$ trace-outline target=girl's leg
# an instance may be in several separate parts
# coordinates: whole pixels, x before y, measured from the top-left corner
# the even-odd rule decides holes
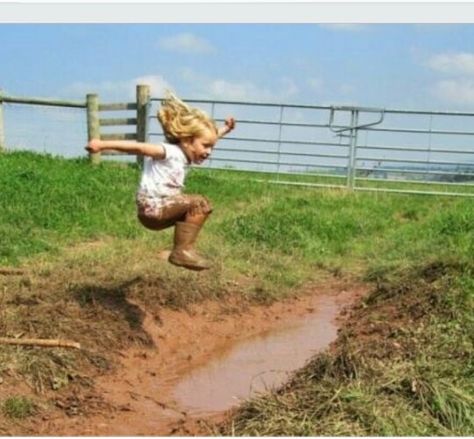
[[[191,214],[187,213],[184,219],[184,222],[190,223],[202,227],[209,216],[209,213],[204,214]]]
[[[139,203],[139,208],[138,217],[141,223],[146,227],[152,230],[161,230],[171,226],[175,225],[174,243],[174,247],[169,257],[170,262],[176,265],[195,270],[201,270],[210,268],[209,263],[198,254],[194,249],[194,244],[200,230],[212,211],[212,207],[209,201],[205,197],[198,195],[177,195],[168,199],[162,204],[155,208],[148,202]]]
[[[174,247],[168,259],[172,264],[194,270],[202,270],[211,268],[209,262],[197,253],[194,248],[195,241],[202,227],[212,211],[212,207],[207,199],[201,196],[191,196],[191,206],[189,210],[186,214],[184,220],[176,222],[174,238]]]
[[[208,199],[203,196],[197,195],[180,195],[182,194],[167,198],[165,202],[155,204],[151,199],[139,199],[138,208],[138,218],[143,225],[152,230],[162,230],[174,225],[180,221],[202,226],[212,211],[212,207]]]

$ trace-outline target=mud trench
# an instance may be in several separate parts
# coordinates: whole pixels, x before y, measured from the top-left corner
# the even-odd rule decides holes
[[[367,288],[337,280],[325,285],[314,286],[299,298],[266,306],[251,306],[239,312],[223,312],[222,306],[216,303],[206,303],[194,306],[187,312],[166,310],[160,312],[160,325],[145,311],[143,327],[153,340],[156,348],[134,348],[122,353],[121,365],[116,373],[99,377],[96,381],[96,390],[114,409],[105,413],[88,416],[56,418],[42,425],[41,435],[70,436],[167,436],[210,435],[213,424],[223,420],[229,411],[244,400],[284,383],[291,372],[303,366],[309,359],[336,339],[338,327],[341,323],[341,312],[364,294]]]

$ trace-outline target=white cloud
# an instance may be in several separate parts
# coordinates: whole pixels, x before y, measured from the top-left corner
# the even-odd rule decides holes
[[[474,53],[444,53],[432,56],[427,62],[428,66],[434,70],[446,73],[453,74],[470,75],[474,74]]]
[[[350,84],[344,83],[339,86],[339,92],[344,95],[348,95],[353,94],[356,90],[355,86]]]
[[[265,93],[249,81],[237,83],[221,79],[217,79],[212,81],[209,85],[209,90],[213,97],[218,98],[223,98],[231,100],[258,100],[258,97],[264,95]]]
[[[206,40],[191,33],[182,33],[173,36],[160,39],[158,43],[158,46],[166,50],[171,51],[185,53],[190,53],[203,54],[215,52],[215,48]]]
[[[310,88],[314,91],[319,93],[320,92],[324,89],[323,88],[324,83],[322,79],[318,78],[308,78],[307,82]]]
[[[275,89],[264,87],[250,81],[243,81],[239,82],[217,79],[210,82],[207,88],[212,97],[219,99],[257,101],[267,101],[272,102],[281,101],[292,97],[298,93],[298,87],[292,79],[288,78],[281,78],[278,85]]]
[[[329,24],[320,24],[319,26],[326,29],[330,30],[339,31],[360,31],[368,29],[368,25],[349,23],[331,23]]]
[[[468,104],[470,105],[474,104],[474,79],[460,79],[458,80],[445,80],[437,82],[432,89],[432,93],[438,98],[449,103],[454,103],[462,105]]]
[[[279,87],[280,93],[283,97],[291,97],[297,94],[299,91],[298,87],[293,79],[284,77],[286,78],[282,78],[278,81],[281,85],[281,87]]]
[[[179,73],[179,80],[188,84],[181,84],[179,90],[162,76],[158,75],[145,75],[122,81],[105,81],[96,83],[76,82],[63,89],[62,95],[72,99],[84,100],[87,93],[97,93],[101,102],[123,102],[128,100],[132,103],[135,99],[137,84],[149,84],[152,97],[163,96],[165,89],[171,89],[179,95],[185,92],[185,98],[203,99],[208,98],[213,99],[270,102],[284,102],[298,95],[300,89],[296,81],[288,77],[276,78],[272,85],[258,83],[251,81],[233,81],[217,78],[210,78],[188,68],[183,68]]]
[[[431,56],[426,63],[427,66],[435,71],[449,75],[446,79],[435,82],[431,87],[431,94],[446,103],[459,105],[461,106],[474,104],[474,53],[462,52],[456,53],[441,53]]]
[[[86,94],[91,93],[97,93],[101,101],[115,101],[122,102],[127,99],[134,101],[136,94],[136,86],[139,84],[146,84],[150,86],[151,96],[157,96],[163,94],[164,90],[168,88],[172,88],[170,84],[160,75],[145,75],[128,80],[118,81],[105,81],[96,83],[76,82],[66,87],[63,92],[66,96],[70,96],[76,99],[85,99]]]
[[[123,82],[105,81],[101,83],[92,83],[77,81],[65,87],[64,88],[61,94],[67,97],[71,97],[81,99],[85,98],[86,94],[95,93],[100,95],[104,93],[108,94],[112,93],[117,89],[123,90]]]
[[[142,84],[150,86],[150,92],[151,96],[162,96],[167,89],[172,89],[171,85],[160,75],[147,75],[149,76],[144,76],[136,78],[131,80],[132,93],[135,97],[135,88],[137,84]]]
[[[179,70],[179,77],[185,81],[189,81],[188,82],[196,80],[197,76],[198,76],[196,72],[192,69],[188,67],[181,67]]]

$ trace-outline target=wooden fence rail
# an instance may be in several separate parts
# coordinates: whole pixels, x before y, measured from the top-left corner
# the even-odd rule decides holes
[[[99,138],[106,140],[129,140],[146,141],[148,114],[150,103],[150,86],[139,84],[136,88],[136,102],[128,103],[100,103],[98,94],[87,94],[85,102],[55,100],[39,98],[29,98],[8,96],[0,94],[0,151],[6,147],[5,140],[5,131],[3,113],[3,103],[60,107],[75,108],[82,108],[86,110],[87,114],[87,129],[88,139]],[[124,117],[104,118],[100,117],[102,112],[119,111],[132,111],[136,111],[136,116],[132,117],[128,116]],[[120,133],[102,133],[101,127],[118,127],[121,126],[135,126],[134,132]],[[95,164],[100,162],[101,156],[100,154],[89,154],[90,161]],[[104,154],[114,154],[110,152]]]
[[[4,95],[0,95],[0,101],[5,103],[22,104],[36,105],[47,106],[61,107],[76,108],[85,108],[85,103],[83,102],[71,101],[55,100],[40,98],[34,98],[26,97],[28,98],[21,97],[17,97]]]
[[[85,108],[86,106],[85,102],[70,101],[56,100],[40,98],[28,97],[22,97],[10,96],[4,95],[0,93],[0,152],[6,148],[5,137],[5,129],[3,113],[3,103],[20,104],[30,105],[49,106],[55,107],[78,108]]]

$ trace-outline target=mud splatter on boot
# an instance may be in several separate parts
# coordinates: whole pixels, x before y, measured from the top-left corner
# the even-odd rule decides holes
[[[210,263],[204,258],[197,253],[193,247],[198,234],[201,228],[202,227],[191,223],[181,222],[177,222],[175,226],[174,243],[174,247],[167,260],[174,265],[197,271],[211,268],[210,267]]]

